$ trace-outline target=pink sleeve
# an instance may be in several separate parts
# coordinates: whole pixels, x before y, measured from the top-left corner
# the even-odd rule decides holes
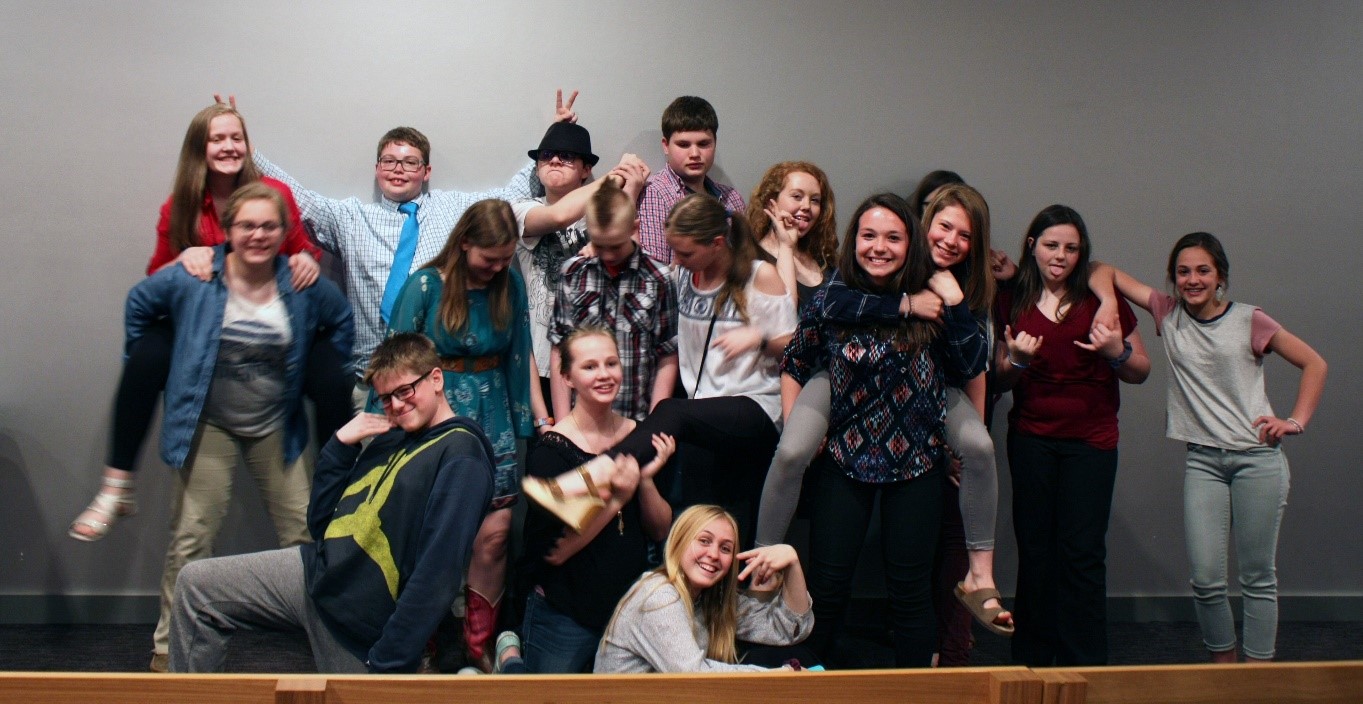
[[[1157,335],[1162,335],[1162,325],[1165,318],[1174,310],[1177,305],[1177,301],[1172,296],[1162,293],[1156,289],[1152,288],[1147,306],[1155,321]]]
[[[1268,346],[1272,338],[1283,326],[1258,308],[1254,308],[1251,321],[1251,347],[1256,356],[1265,356]]]

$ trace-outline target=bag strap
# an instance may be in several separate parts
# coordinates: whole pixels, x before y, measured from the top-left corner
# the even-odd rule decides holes
[[[699,392],[699,386],[705,370],[705,365],[717,318],[717,309],[712,314],[707,334],[704,345],[699,367],[697,372],[693,395]]]

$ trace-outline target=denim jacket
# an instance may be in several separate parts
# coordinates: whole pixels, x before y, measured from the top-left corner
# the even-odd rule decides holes
[[[184,467],[204,407],[217,361],[228,292],[223,279],[226,245],[215,246],[212,276],[207,283],[191,275],[181,266],[167,267],[138,283],[128,294],[125,310],[126,343],[124,356],[148,325],[161,318],[169,318],[174,328],[173,352],[165,391],[160,450],[161,459],[172,468]],[[306,446],[308,436],[302,400],[303,369],[316,334],[324,331],[343,359],[352,351],[354,334],[351,306],[334,284],[322,278],[302,292],[292,289],[290,267],[282,255],[275,262],[277,289],[289,313],[292,341],[286,374],[288,408],[285,426],[285,461],[294,462]]]

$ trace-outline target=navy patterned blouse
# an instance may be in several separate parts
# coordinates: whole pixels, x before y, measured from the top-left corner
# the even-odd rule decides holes
[[[946,374],[968,379],[983,371],[987,344],[965,302],[944,309],[944,325],[932,345],[913,351],[906,344],[888,337],[883,326],[847,324],[824,317],[824,299],[830,291],[847,287],[836,272],[803,313],[798,329],[785,352],[781,370],[803,385],[818,370],[828,369],[833,394],[827,447],[831,457],[849,478],[868,483],[885,483],[908,480],[926,473],[936,466],[943,454]]]

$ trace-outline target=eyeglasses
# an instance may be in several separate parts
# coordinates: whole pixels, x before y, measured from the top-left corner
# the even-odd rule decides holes
[[[417,172],[424,164],[423,160],[413,157],[409,157],[402,159],[387,156],[379,159],[378,164],[381,169],[385,171],[394,171],[400,166],[403,171],[408,172]]]
[[[268,235],[274,235],[279,233],[283,228],[282,223],[275,221],[269,221],[260,223],[256,223],[247,221],[240,221],[231,223],[230,228],[233,232],[242,235],[249,235],[259,230]]]
[[[417,385],[433,372],[434,368],[420,376],[412,382],[395,388],[392,392],[384,394],[378,394],[377,399],[381,406],[388,409],[394,401],[406,402],[414,396]]]
[[[538,161],[542,163],[547,163],[556,158],[562,163],[567,164],[571,163],[577,160],[581,160],[582,156],[576,153],[558,150],[541,149],[538,153]]]

